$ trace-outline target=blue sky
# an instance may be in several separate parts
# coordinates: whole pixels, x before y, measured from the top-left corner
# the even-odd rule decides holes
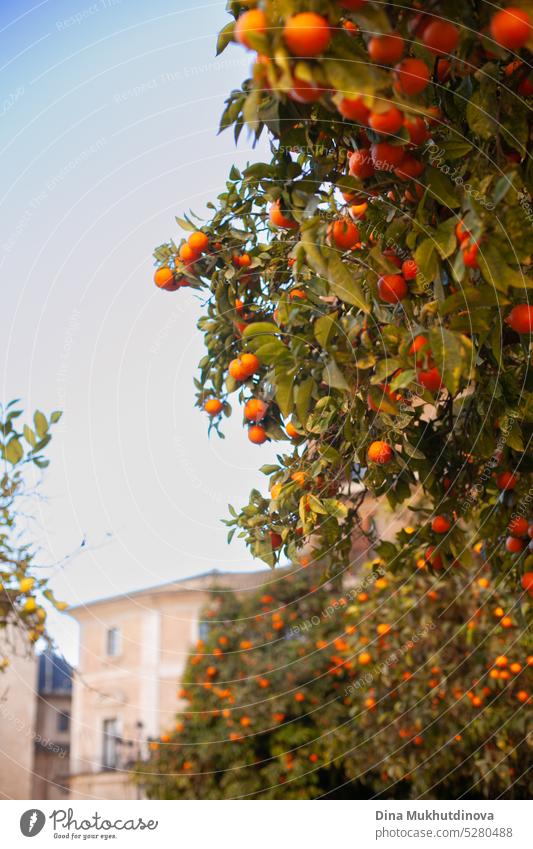
[[[273,447],[249,445],[238,414],[226,426],[227,440],[208,439],[206,417],[194,408],[193,378],[203,342],[195,327],[200,305],[191,292],[159,293],[151,283],[153,247],[178,233],[173,217],[192,207],[198,213],[222,189],[231,164],[260,158],[244,138],[236,152],[231,134],[216,135],[224,98],[247,74],[251,56],[233,46],[215,61],[215,33],[228,21],[222,0],[197,6],[178,0],[122,0],[21,2],[1,4],[0,21],[3,63],[0,96],[2,187],[0,254],[4,308],[0,317],[4,346],[2,398],[21,397],[27,409],[65,410],[51,447],[52,464],[43,481],[46,500],[36,506],[43,562],[59,563],[87,538],[85,550],[54,570],[53,583],[58,596],[73,604],[212,569],[249,569],[258,567],[238,541],[226,546],[226,503],[243,504],[251,487],[265,484],[256,469],[274,455]],[[66,655],[75,658],[76,630],[67,618],[53,617],[53,631]]]

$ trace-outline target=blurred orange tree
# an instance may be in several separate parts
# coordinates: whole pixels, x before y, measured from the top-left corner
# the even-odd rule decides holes
[[[487,568],[469,587],[458,574],[437,582],[422,568],[407,582],[387,573],[378,560],[363,567],[357,581],[343,586],[339,577],[325,582],[320,565],[268,575],[262,590],[237,596],[230,591],[215,591],[204,616],[210,632],[190,656],[179,697],[185,700],[174,728],[152,743],[149,761],[138,764],[135,775],[150,798],[357,798],[375,796],[386,798],[471,798],[490,797],[527,798],[533,788],[528,772],[531,750],[528,740],[527,681],[533,662],[515,625],[504,621],[503,611],[513,606],[513,594],[490,585]]]
[[[40,410],[35,412],[31,427],[27,422],[21,426],[17,423],[22,413],[15,400],[0,411],[0,452],[3,463],[3,470],[0,480],[0,627],[3,637],[0,661],[0,670],[8,666],[10,653],[21,645],[15,634],[22,635],[22,643],[34,643],[46,633],[46,611],[42,604],[45,599],[60,610],[66,609],[65,603],[56,600],[44,574],[40,575],[35,565],[35,548],[28,540],[27,522],[31,515],[30,503],[36,493],[36,480],[30,473],[31,468],[44,469],[49,463],[44,452],[51,439],[50,427],[59,421],[61,412],[53,412],[48,420]]]

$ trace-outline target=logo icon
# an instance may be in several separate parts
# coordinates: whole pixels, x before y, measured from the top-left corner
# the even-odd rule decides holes
[[[20,819],[20,830],[25,837],[33,837],[40,833],[45,824],[46,818],[44,813],[38,809],[29,809],[23,813]]]

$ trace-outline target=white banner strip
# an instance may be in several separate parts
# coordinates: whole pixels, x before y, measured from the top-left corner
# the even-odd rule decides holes
[[[346,801],[270,801],[268,807],[260,801],[107,801],[41,802],[5,801],[1,803],[2,836],[1,845],[6,847],[31,846],[37,849],[61,845],[67,840],[83,845],[100,845],[104,842],[119,847],[210,847],[216,849],[285,849],[296,846],[328,848],[334,843],[343,848],[365,849],[369,846],[422,849],[452,846],[456,849],[482,847],[505,847],[509,849],[530,849],[533,845],[531,824],[532,804],[526,801],[489,801],[383,802],[350,800]]]

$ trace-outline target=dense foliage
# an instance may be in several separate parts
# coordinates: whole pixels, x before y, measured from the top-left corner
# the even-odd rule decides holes
[[[359,0],[266,0],[259,3],[229,2],[232,19],[219,36],[219,52],[234,40],[254,56],[250,78],[228,98],[220,127],[270,137],[271,159],[231,172],[206,224],[191,216],[177,220],[189,237],[157,248],[156,285],[179,294],[189,285],[205,296],[205,313],[199,324],[207,345],[196,382],[198,403],[210,417],[210,428],[219,432],[223,418],[241,404],[248,438],[257,445],[269,440],[281,443],[277,463],[262,467],[269,484],[228,520],[231,531],[244,537],[253,554],[272,566],[285,559],[302,564],[327,558],[330,576],[349,570],[353,533],[367,532],[387,567],[424,610],[420,581],[448,584],[444,598],[458,601],[477,578],[476,549],[507,599],[503,607],[522,646],[533,590],[532,460],[533,388],[531,375],[533,204],[531,155],[531,61],[533,6],[521,0],[508,10],[485,3],[380,4]],[[361,509],[368,499],[411,511],[413,531],[385,542],[361,522]],[[436,628],[458,627],[444,610]],[[482,606],[486,632],[480,639],[490,638],[493,621]],[[529,705],[527,689],[522,714]]]
[[[387,573],[378,560],[362,570],[357,582],[343,588],[338,578],[323,585],[320,566],[284,572],[265,582],[264,589],[238,597],[228,591],[214,593],[204,619],[211,624],[208,639],[199,642],[187,665],[180,697],[185,700],[174,729],[151,744],[151,760],[138,765],[136,777],[151,798],[328,798],[386,797],[465,798],[493,797],[524,798],[530,795],[528,727],[526,682],[533,660],[517,632],[520,621],[506,622],[503,611],[512,609],[513,595],[491,585],[486,566],[469,586],[460,575],[436,581],[422,568],[407,583]]]
[[[48,420],[41,411],[35,411],[32,428],[26,422],[21,428],[17,422],[23,411],[17,408],[17,402],[13,402],[0,412],[0,454],[4,465],[0,482],[0,629],[2,633],[2,647],[0,659],[0,668],[4,668],[9,662],[9,655],[15,650],[20,651],[21,644],[33,644],[46,633],[46,611],[42,605],[45,598],[59,610],[63,610],[66,605],[56,600],[48,585],[46,574],[40,574],[35,562],[36,550],[28,539],[28,521],[31,517],[31,501],[36,497],[36,485],[34,476],[29,473],[31,468],[43,469],[49,464],[43,452],[51,439],[50,427],[59,420],[61,413],[53,412]]]

